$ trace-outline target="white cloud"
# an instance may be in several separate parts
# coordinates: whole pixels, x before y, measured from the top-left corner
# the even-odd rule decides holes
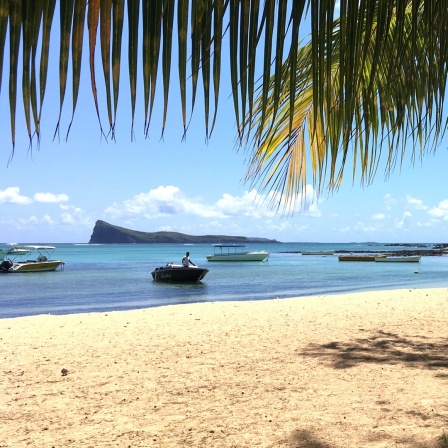
[[[262,218],[272,218],[278,215],[277,211],[269,207],[270,200],[275,204],[277,193],[273,192],[267,196],[261,195],[254,189],[244,192],[240,197],[225,193],[214,203],[205,203],[202,198],[187,198],[177,186],[160,186],[148,192],[138,194],[120,204],[114,203],[105,209],[105,213],[113,218],[143,216],[150,219],[173,216],[187,215],[210,219],[224,219],[233,218],[238,216],[257,219]],[[308,186],[302,205],[302,214],[314,217],[320,217],[321,213],[317,205],[313,188]]]
[[[412,214],[409,212],[407,211],[403,213],[403,215],[401,219],[396,221],[396,227],[399,229],[404,229],[408,227],[410,219],[412,218]]]
[[[318,208],[317,204],[314,203],[309,205],[307,210],[305,211],[304,212],[305,215],[313,217],[321,217],[322,215],[321,211]]]
[[[384,199],[385,205],[387,210],[391,210],[396,206],[397,202],[397,201],[392,195],[388,194],[387,193],[384,197]]]
[[[432,221],[422,223],[421,221],[417,222],[417,227],[422,227],[427,228],[432,227],[435,223],[435,221],[434,220],[430,220]]]
[[[428,213],[431,217],[438,219],[448,220],[448,199],[445,199],[439,203],[437,207],[434,207],[429,210]]]
[[[377,213],[372,216],[373,221],[374,220],[384,220],[386,217],[387,216],[383,213]]]
[[[367,226],[364,222],[360,221],[356,223],[353,229],[353,230],[358,231],[365,233],[369,233],[370,234],[376,232],[376,227],[372,226]]]
[[[215,228],[220,228],[218,229],[224,228],[223,224],[219,221],[215,221],[217,220],[213,221],[212,221],[208,223],[209,226]]]
[[[76,220],[72,214],[70,213],[62,213],[61,215],[61,219],[63,223],[68,224],[75,224]]]
[[[93,225],[93,221],[90,217],[86,217],[83,209],[79,207],[70,206],[68,207],[61,207],[62,211],[60,218],[62,223],[70,225],[78,225],[86,227],[90,227]]]
[[[0,204],[15,204],[24,205],[29,204],[33,202],[31,198],[24,196],[20,194],[20,187],[9,187],[4,190],[0,190]]]
[[[153,219],[163,217],[177,215],[190,214],[208,218],[215,217],[224,217],[219,211],[203,204],[198,199],[194,200],[185,197],[178,187],[172,186],[161,186],[146,193],[140,193],[120,204],[116,203],[106,208],[105,213],[113,217],[143,215],[149,219]]]
[[[47,203],[52,203],[67,202],[69,199],[68,195],[64,194],[58,194],[50,193],[46,192],[48,193],[35,193],[34,195],[34,199],[36,202]]]
[[[35,193],[32,200],[30,197],[20,195],[20,187],[9,187],[4,190],[0,190],[0,204],[14,204],[25,205],[30,204],[34,202],[45,203],[53,203],[66,202],[70,199],[66,194],[42,193]]]
[[[288,221],[282,221],[278,222],[268,222],[261,230],[270,232],[287,233],[292,234],[298,236],[306,232],[310,231],[310,225],[308,224],[299,225],[293,224]]]
[[[420,210],[424,210],[428,209],[428,207],[424,205],[422,200],[418,199],[415,198],[409,195],[406,195],[406,199],[407,203],[415,208],[415,209]]]
[[[20,218],[18,221],[21,225],[26,226],[30,224],[36,224],[40,221],[38,219],[35,215],[33,215],[28,218]]]
[[[156,230],[162,232],[164,231],[167,232],[173,232],[178,231],[171,226],[161,226]]]
[[[47,213],[37,214],[33,214],[27,217],[23,217],[8,220],[2,219],[0,222],[3,224],[13,225],[15,229],[20,230],[41,229],[44,239],[51,239],[55,228],[61,224],[76,227],[77,230],[82,227],[91,229],[93,228],[94,222],[91,218],[86,216],[84,211],[80,208],[72,206],[65,206],[60,215],[57,214],[51,215]]]
[[[55,224],[54,220],[48,215],[44,215],[42,219],[42,221],[47,223],[51,225]]]
[[[292,212],[299,211],[302,216],[317,217],[321,217],[322,213],[317,206],[325,201],[317,195],[315,190],[311,184],[306,184],[305,189],[299,192],[297,197],[293,198],[287,205],[293,209]],[[272,192],[269,197],[272,198],[272,203],[280,203],[281,198],[279,192]]]
[[[264,204],[266,197],[260,196],[254,188],[253,190],[244,192],[242,196],[233,196],[229,194],[223,194],[222,198],[218,200],[214,208],[218,209],[222,217],[227,217],[242,216],[254,218],[269,217],[274,217],[276,213],[272,210],[268,209]]]
[[[265,230],[283,232],[292,230],[293,226],[290,222],[286,221],[282,221],[277,223],[271,222],[266,223]],[[303,226],[296,228],[293,230],[298,231],[299,229],[303,231],[304,229],[308,227],[309,226]]]

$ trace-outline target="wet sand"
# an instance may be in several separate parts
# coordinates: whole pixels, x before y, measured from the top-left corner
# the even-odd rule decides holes
[[[407,290],[400,290],[248,302],[224,302],[169,306],[134,311],[0,319],[1,374],[0,391],[0,447],[244,447],[333,448],[358,447],[399,447],[426,448],[441,446],[439,438],[448,431],[448,289]]]

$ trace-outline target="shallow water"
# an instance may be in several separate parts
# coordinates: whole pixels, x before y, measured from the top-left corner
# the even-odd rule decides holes
[[[201,302],[255,300],[343,293],[356,291],[416,288],[448,287],[448,256],[421,257],[421,263],[385,263],[339,262],[337,256],[303,256],[298,252],[302,250],[352,250],[381,251],[407,249],[402,247],[360,244],[279,243],[279,244],[252,244],[249,250],[267,250],[271,253],[267,262],[211,263],[206,260],[206,256],[214,251],[209,244],[186,245],[172,244],[85,245],[67,244],[58,245],[53,257],[65,260],[64,270],[55,272],[11,274],[0,275],[0,318],[45,314],[63,314],[135,309],[175,304]],[[195,264],[206,267],[210,270],[201,283],[188,285],[175,285],[154,283],[150,273],[156,267],[163,266],[168,262],[179,263],[186,251],[190,252],[191,259]]]

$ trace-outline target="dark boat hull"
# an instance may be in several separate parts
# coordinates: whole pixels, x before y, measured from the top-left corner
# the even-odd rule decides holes
[[[205,276],[209,270],[204,268],[184,267],[173,267],[168,266],[157,268],[151,272],[152,277],[155,282],[173,283],[193,283],[201,281]]]

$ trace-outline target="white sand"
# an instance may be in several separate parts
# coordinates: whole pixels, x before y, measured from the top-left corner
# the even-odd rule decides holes
[[[0,447],[237,447],[345,448],[350,447],[436,447],[439,436],[448,431],[448,289],[388,291],[251,302],[209,303],[171,306],[135,311],[0,319],[0,342],[2,361],[0,389]],[[69,371],[67,375],[60,374],[63,367]]]

